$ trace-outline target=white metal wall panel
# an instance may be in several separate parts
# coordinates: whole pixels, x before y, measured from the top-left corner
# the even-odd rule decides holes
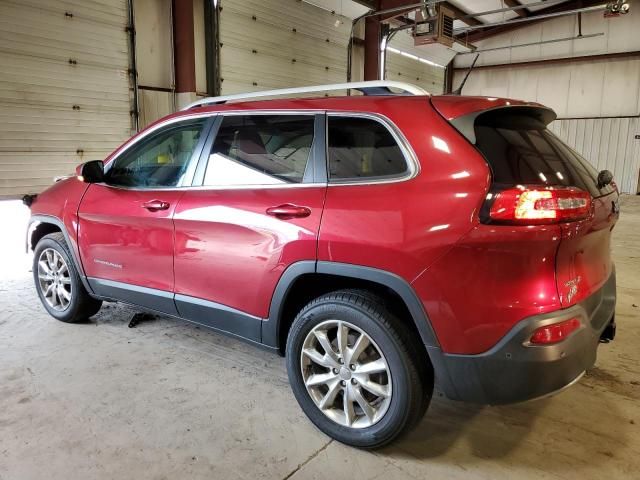
[[[482,53],[477,61],[476,66],[555,58],[635,51],[640,50],[640,37],[637,33],[640,29],[640,9],[631,7],[629,14],[604,19],[602,12],[587,13],[582,15],[582,34],[605,33],[600,36],[561,42],[533,45],[525,47],[509,48]],[[549,19],[545,21],[526,25],[507,33],[497,35],[473,43],[480,49],[499,47],[512,47],[519,44],[537,42],[569,37],[578,34],[577,17],[573,15]],[[475,57],[471,55],[458,55],[455,60],[456,67],[468,66]]]
[[[640,58],[622,58],[549,65],[527,66],[472,71],[463,90],[464,95],[484,95],[512,98],[538,102],[553,108],[560,117],[572,117],[634,116],[640,114]],[[457,70],[454,79],[454,86],[459,84],[466,71]]]
[[[463,93],[470,95],[486,95],[516,98],[534,101],[550,106],[562,117],[578,118],[634,116],[640,114],[640,59],[637,55],[624,58],[588,60],[563,64],[504,67],[497,69],[475,70],[470,76]],[[582,34],[605,33],[600,36],[590,38],[522,47],[513,47],[517,45],[569,37],[578,34],[577,16],[562,17],[524,26],[513,31],[475,42],[479,50],[500,47],[508,47],[498,50],[481,53],[476,66],[491,65],[569,57],[602,55],[612,53],[637,52],[640,48],[640,10],[632,8],[629,14],[614,18],[604,18],[602,12],[582,14]],[[458,55],[455,59],[455,67],[467,67],[475,55]],[[457,70],[453,85],[458,83],[466,72]]]
[[[220,23],[222,93],[226,94],[269,89],[319,84],[344,82],[346,78],[347,62],[347,44],[352,20],[298,0],[271,0],[267,2],[260,0],[223,0],[221,4]]]
[[[0,199],[39,191],[51,184],[54,176],[73,172],[76,165],[86,160],[103,158],[130,134],[131,127],[128,67],[127,0],[50,0],[43,2],[36,0],[1,0],[0,10]]]
[[[640,169],[640,139],[635,139],[636,135],[640,135],[640,117],[623,117],[621,118],[570,119],[562,119],[551,123],[549,128],[564,141],[588,160],[598,170],[608,169],[612,171],[619,190],[624,193],[638,194],[638,188]]]

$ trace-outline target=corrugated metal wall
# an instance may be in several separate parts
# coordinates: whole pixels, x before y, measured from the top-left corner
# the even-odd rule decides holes
[[[511,98],[537,102],[553,108],[559,116],[572,118],[581,117],[605,117],[637,115],[640,110],[640,58],[621,58],[617,59],[603,59],[561,64],[528,66],[472,71],[463,89],[463,95],[480,95]],[[458,86],[465,72],[455,71],[454,86]]]
[[[640,139],[636,139],[636,135],[640,135],[640,117],[626,117],[624,118],[564,119],[553,121],[549,127],[554,133],[588,160],[599,170],[608,169],[612,171],[619,190],[624,193],[638,193],[639,189],[640,157]]]
[[[102,158],[131,134],[128,39],[126,28],[128,21],[126,0],[85,0],[81,2],[68,0],[1,0],[0,5],[0,198],[15,197],[25,193],[38,192],[52,183],[54,176],[73,172],[77,164],[87,160]]]
[[[628,14],[605,19],[601,11],[582,14],[582,31],[583,35],[604,33],[598,36],[567,41],[518,47],[516,45],[546,41],[574,36],[578,34],[578,20],[576,16],[564,16],[528,25],[512,31],[476,42],[478,49],[501,48],[497,50],[480,53],[476,66],[504,65],[499,68],[474,70],[470,75],[463,91],[464,95],[482,95],[514,98],[538,102],[553,108],[560,118],[583,118],[636,116],[640,114],[640,58],[637,53],[640,49],[640,8],[631,8]],[[563,63],[508,66],[512,63],[562,58],[579,57],[629,53],[628,57],[585,59]],[[458,55],[455,59],[455,67],[467,67],[475,55]],[[453,85],[458,85],[466,71],[457,69]]]

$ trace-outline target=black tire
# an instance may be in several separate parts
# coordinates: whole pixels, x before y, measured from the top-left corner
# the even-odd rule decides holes
[[[69,323],[75,323],[84,321],[99,311],[103,301],[95,299],[88,294],[80,278],[68,246],[62,233],[56,232],[45,236],[38,242],[34,251],[33,265],[32,268],[35,287],[41,302],[49,314],[58,320]],[[56,310],[49,305],[40,286],[40,282],[38,274],[38,262],[42,253],[45,249],[53,249],[63,258],[68,268],[70,284],[71,298],[68,305],[64,310]]]
[[[368,449],[380,448],[410,430],[422,418],[428,407],[433,391],[433,375],[431,366],[425,352],[419,348],[418,339],[414,338],[404,323],[386,309],[382,300],[371,292],[359,290],[341,290],[324,295],[312,301],[300,311],[293,323],[287,339],[286,358],[288,374],[294,395],[307,416],[321,431],[340,442],[356,447]],[[386,359],[391,375],[392,399],[384,415],[373,425],[363,428],[351,428],[334,421],[322,412],[311,397],[305,386],[301,365],[301,355],[305,339],[314,327],[328,320],[343,320],[355,326],[367,334],[374,342]]]

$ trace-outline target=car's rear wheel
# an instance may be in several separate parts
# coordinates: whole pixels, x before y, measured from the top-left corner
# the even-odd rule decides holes
[[[102,302],[91,297],[87,292],[82,283],[62,233],[53,233],[43,237],[38,243],[35,248],[32,268],[36,289],[43,305],[49,314],[61,321],[72,323],[82,321],[98,312],[101,306]]]
[[[388,443],[415,425],[426,411],[433,389],[433,377],[427,359],[419,353],[417,346],[403,323],[385,308],[382,300],[368,292],[353,290],[345,290],[327,294],[312,301],[297,316],[289,334],[287,345],[287,368],[293,391],[304,412],[318,428],[330,436],[344,443],[363,448],[378,448]]]

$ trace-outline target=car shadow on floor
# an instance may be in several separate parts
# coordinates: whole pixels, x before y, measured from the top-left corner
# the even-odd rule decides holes
[[[398,461],[424,461],[423,468],[436,469],[440,466],[454,464],[465,470],[476,470],[480,478],[491,469],[490,465],[508,465],[512,468],[523,468],[537,475],[548,472],[558,475],[570,474],[570,478],[575,478],[594,471],[626,472],[629,468],[629,458],[635,454],[629,444],[635,423],[624,406],[629,400],[624,398],[625,392],[620,392],[614,398],[610,387],[601,381],[602,374],[596,367],[581,382],[566,391],[550,397],[518,404],[492,407],[467,404],[439,398],[434,399],[424,419],[412,432],[378,453]]]
[[[450,401],[445,398],[435,398],[423,420],[414,430],[394,444],[384,449],[382,453],[394,456],[406,454],[419,459],[430,459],[440,457],[464,443],[468,444],[473,456],[486,459],[498,459],[506,456],[520,445],[531,433],[537,418],[542,415],[551,399],[542,399],[537,401],[515,405],[494,407]]]
[[[501,458],[517,447],[529,432],[536,418],[544,409],[544,404],[538,404],[536,408],[528,407],[529,415],[517,415],[515,421],[513,414],[505,414],[504,409],[514,407],[494,407],[456,402],[441,398],[435,398],[421,423],[411,432],[390,446],[384,449],[382,453],[394,456],[406,454],[419,459],[431,459],[440,457],[464,443],[469,444],[476,455],[485,458]],[[487,442],[487,436],[492,434],[479,427],[487,416],[493,417],[497,427],[502,430],[499,442]],[[519,429],[504,428],[516,423]]]

